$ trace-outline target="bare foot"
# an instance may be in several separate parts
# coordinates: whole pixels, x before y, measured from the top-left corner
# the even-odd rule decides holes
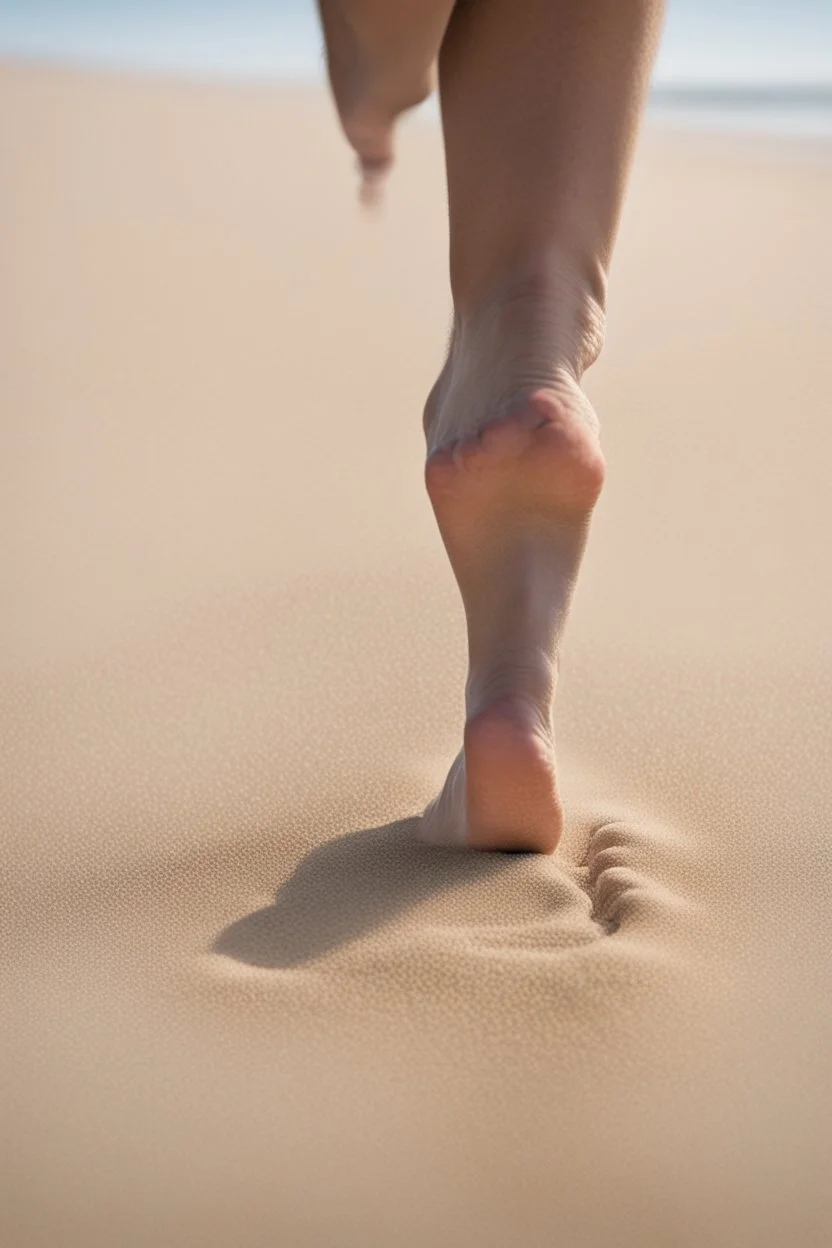
[[[440,432],[426,463],[426,485],[465,606],[470,654],[463,750],[453,764],[443,790],[425,811],[420,831],[425,840],[480,849],[552,852],[561,836],[563,818],[556,777],[552,716],[559,646],[593,508],[603,485],[604,467],[594,415],[576,381],[553,374],[552,385],[533,389],[508,404],[506,411],[477,429],[470,415],[459,417],[464,398],[447,370],[474,374],[453,347],[446,372],[429,404],[428,427]],[[460,423],[470,429],[460,437],[451,436]]]
[[[435,62],[453,0],[400,0],[394,5],[385,0],[318,0],[325,42],[330,84],[344,133],[357,155],[362,178],[361,197],[364,203],[374,203],[392,163],[394,152],[394,130],[397,117],[426,99],[435,86]]]

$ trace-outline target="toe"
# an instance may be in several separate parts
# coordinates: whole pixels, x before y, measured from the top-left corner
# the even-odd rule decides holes
[[[386,166],[380,169],[372,167],[368,168],[366,164],[360,163],[361,182],[359,192],[360,203],[367,208],[374,208],[380,205],[382,201],[387,170]]]
[[[394,156],[392,123],[384,118],[367,114],[345,118],[344,123],[345,133],[358,158],[359,166],[363,179],[379,183],[386,175],[392,166]]]

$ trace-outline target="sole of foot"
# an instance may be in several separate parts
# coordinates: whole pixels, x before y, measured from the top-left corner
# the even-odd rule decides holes
[[[604,480],[604,459],[582,395],[574,400],[539,390],[477,433],[432,451],[426,463],[426,484],[445,546],[462,594],[472,648],[463,750],[454,763],[442,791],[422,816],[421,836],[430,842],[491,850],[553,852],[562,833],[563,815],[557,787],[552,720],[556,656],[586,538],[589,519]]]

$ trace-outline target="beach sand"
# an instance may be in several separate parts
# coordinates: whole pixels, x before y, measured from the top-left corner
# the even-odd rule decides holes
[[[465,645],[460,606],[422,486],[421,404],[441,361],[449,323],[444,182],[438,128],[424,120],[408,124],[383,212],[361,213],[351,163],[321,90],[184,84],[5,66],[0,73],[0,431],[2,435],[2,1029],[0,1041],[0,1242],[4,1248],[411,1248],[824,1247],[832,1241],[832,1005],[830,456],[832,376],[832,162],[826,149],[647,132],[640,150],[612,277],[607,347],[586,382],[601,417],[609,470],[569,630],[556,718],[568,829],[554,857],[463,854],[416,843],[413,826],[460,744]]]

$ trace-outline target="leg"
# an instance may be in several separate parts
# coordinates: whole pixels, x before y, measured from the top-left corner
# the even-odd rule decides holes
[[[427,487],[466,610],[469,653],[464,746],[439,797],[428,807],[421,826],[426,839],[488,849],[552,851],[561,835],[562,813],[556,783],[552,719],[559,650],[592,510],[603,484],[604,468],[595,415],[580,387],[581,375],[601,350],[606,279],[622,197],[661,19],[662,0],[459,0],[443,42],[439,67],[449,191],[454,328],[448,358],[426,406]]]
[[[454,0],[317,0],[325,41],[330,83],[344,133],[357,154],[363,177],[363,194],[369,199],[392,162],[394,124],[400,114],[423,101],[433,88],[436,60]]]

